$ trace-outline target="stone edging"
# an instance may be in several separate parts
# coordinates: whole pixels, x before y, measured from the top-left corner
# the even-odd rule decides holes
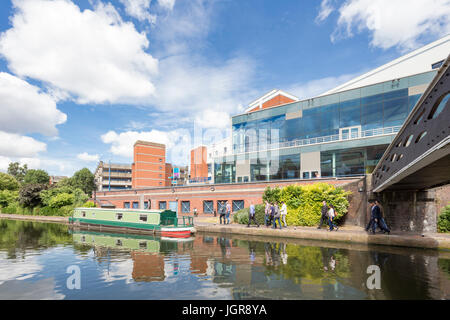
[[[276,237],[315,240],[336,241],[350,243],[370,244],[395,246],[433,249],[450,250],[450,239],[443,237],[437,237],[428,235],[423,237],[419,236],[391,235],[373,235],[357,232],[348,232],[343,231],[333,232],[313,230],[297,230],[287,229],[281,230],[279,229],[275,230],[268,228],[251,226],[250,228],[239,226],[198,225],[197,225],[196,230],[202,232],[229,234],[254,235]]]

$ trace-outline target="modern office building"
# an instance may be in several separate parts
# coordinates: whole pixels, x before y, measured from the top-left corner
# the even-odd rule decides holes
[[[308,179],[318,177],[338,177],[360,175],[371,172],[398,131],[411,110],[435,75],[440,65],[450,52],[450,35],[360,76],[321,95],[310,99],[300,100],[279,90],[274,90],[251,103],[244,114],[232,116],[232,154],[214,158],[214,183],[225,183],[296,179]]]
[[[131,164],[107,163],[100,161],[96,169],[94,174],[97,191],[107,191],[114,190],[131,189],[132,185],[132,175]]]

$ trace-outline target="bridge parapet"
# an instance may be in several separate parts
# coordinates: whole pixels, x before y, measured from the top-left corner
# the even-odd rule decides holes
[[[450,55],[443,64],[432,81],[411,112],[397,135],[389,146],[373,172],[372,188],[375,193],[385,190],[422,190],[450,183]]]

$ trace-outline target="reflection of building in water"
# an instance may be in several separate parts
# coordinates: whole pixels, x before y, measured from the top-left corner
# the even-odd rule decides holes
[[[150,281],[163,281],[165,278],[165,268],[164,257],[158,254],[154,254],[138,251],[132,251],[131,256],[133,260],[133,268],[132,277],[136,282],[143,281],[149,282]]]

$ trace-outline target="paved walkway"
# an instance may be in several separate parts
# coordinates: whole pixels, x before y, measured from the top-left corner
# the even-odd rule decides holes
[[[324,227],[320,230],[315,227],[295,227],[289,226],[280,230],[263,226],[257,227],[253,224],[248,228],[247,226],[234,223],[227,225],[219,224],[219,217],[196,217],[194,221],[197,231],[220,233],[238,234],[290,238],[317,240],[338,241],[342,242],[385,245],[396,246],[450,250],[450,234],[430,233],[422,235],[404,232],[391,232],[389,236],[381,233],[373,235],[366,232],[363,227],[351,226],[340,226],[338,231],[330,231]]]

